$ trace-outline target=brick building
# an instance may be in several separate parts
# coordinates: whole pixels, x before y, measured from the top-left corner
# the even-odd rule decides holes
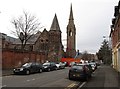
[[[111,30],[110,35],[112,43],[112,58],[113,68],[115,68],[119,73],[120,71],[120,0],[117,6],[115,6],[114,13],[114,18],[112,20]]]
[[[0,33],[0,48],[5,49],[10,49],[12,46],[13,42],[15,42],[16,38],[15,38],[8,36],[6,35],[8,34]]]

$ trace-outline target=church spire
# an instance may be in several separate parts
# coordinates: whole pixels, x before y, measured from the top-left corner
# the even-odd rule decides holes
[[[72,5],[71,3],[70,13],[69,20],[74,20],[73,16]]]
[[[69,24],[74,24],[73,12],[72,8],[72,4],[71,3],[70,11],[69,20]]]
[[[60,30],[60,29],[57,17],[56,12],[51,26],[50,30]]]

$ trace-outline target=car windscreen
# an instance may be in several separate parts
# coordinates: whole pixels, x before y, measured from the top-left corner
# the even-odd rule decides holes
[[[78,69],[80,70],[84,67],[81,65],[76,65],[71,67],[73,68],[71,69]]]
[[[33,64],[31,63],[25,63],[25,64],[21,66],[23,67],[29,67]]]
[[[44,63],[43,66],[49,66],[51,64],[49,63]]]

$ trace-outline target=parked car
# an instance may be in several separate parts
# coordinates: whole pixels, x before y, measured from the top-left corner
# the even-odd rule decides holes
[[[48,72],[52,70],[57,70],[57,67],[55,63],[53,62],[47,62],[43,64],[43,69],[44,71],[48,71]]]
[[[91,62],[87,64],[91,65],[93,71],[94,71],[98,68],[97,67],[96,63],[92,62]]]
[[[93,71],[92,66],[91,65],[87,63],[86,65],[89,69],[92,75]]]
[[[70,67],[76,64],[76,62],[70,62],[69,67]]]
[[[88,64],[77,64],[73,65],[69,71],[69,72],[68,76],[70,80],[73,79],[81,79],[88,80],[91,76],[91,72],[88,66],[86,65]]]
[[[60,64],[60,69],[64,69],[66,65],[66,64],[67,63],[63,62],[58,63]]]
[[[58,63],[54,64],[57,66],[57,69],[60,69],[60,64]]]
[[[23,64],[20,68],[14,68],[13,72],[15,73],[13,74],[28,74],[26,75],[33,73],[40,72],[40,74],[43,70],[43,68],[42,64],[34,62],[31,62]]]
[[[59,62],[60,63],[56,63],[57,69],[64,69],[65,67],[65,63]]]

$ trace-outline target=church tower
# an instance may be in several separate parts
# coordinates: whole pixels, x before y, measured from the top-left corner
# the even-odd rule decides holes
[[[68,25],[67,26],[67,43],[66,56],[72,58],[74,58],[76,53],[76,30],[74,22],[73,14],[72,7],[72,3],[71,5],[70,12]]]
[[[62,46],[61,35],[62,32],[61,32],[59,24],[56,13],[55,15],[49,32],[49,41],[50,39],[49,46],[49,53],[50,51],[49,55],[48,55],[50,60],[53,61],[59,61],[62,55],[61,50],[62,50]],[[54,60],[55,59],[57,60]]]

